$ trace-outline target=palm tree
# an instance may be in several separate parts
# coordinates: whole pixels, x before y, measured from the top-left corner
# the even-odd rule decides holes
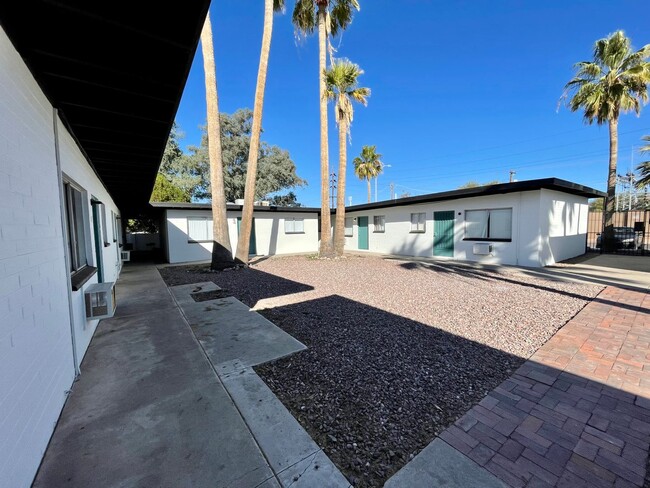
[[[626,37],[623,31],[618,31],[605,38],[598,40],[594,46],[593,60],[580,62],[575,65],[576,74],[565,86],[565,98],[569,92],[574,93],[567,106],[573,111],[584,110],[584,121],[590,125],[595,121],[599,126],[608,122],[610,139],[609,166],[605,207],[605,227],[603,247],[605,251],[613,249],[615,245],[613,222],[616,186],[618,141],[618,122],[620,114],[633,110],[639,116],[642,103],[648,100],[647,86],[650,81],[650,64],[646,60],[650,55],[650,43],[637,51],[632,51],[630,39]]]
[[[351,23],[354,9],[359,10],[358,0],[296,0],[293,15],[293,23],[297,30],[305,35],[311,34],[317,27],[319,40],[319,90],[320,112],[320,161],[321,183],[321,241],[319,253],[321,257],[331,256],[333,252],[329,200],[329,165],[328,142],[328,122],[325,77],[328,34],[335,37],[339,31],[343,30]]]
[[[640,172],[640,177],[636,184],[638,188],[642,188],[646,186],[650,185],[650,160],[639,163],[636,169]],[[642,147],[638,150],[642,153],[650,153],[650,135],[641,138],[648,143]]]
[[[208,11],[201,34],[201,41],[204,64],[207,108],[207,130],[210,167],[211,201],[213,220],[213,246],[211,264],[211,270],[222,270],[235,265],[232,254],[227,223],[222,156],[217,88],[216,72],[211,24]]]
[[[236,252],[236,260],[247,263],[249,256],[249,247],[253,221],[253,210],[256,188],[257,165],[259,157],[259,150],[264,96],[273,25],[273,12],[284,10],[284,0],[264,0],[264,23],[259,68],[255,96],[250,144],[246,175],[246,179],[240,231]]]
[[[376,146],[363,146],[360,156],[356,157],[353,162],[355,170],[355,174],[362,180],[367,180],[368,194],[368,203],[371,203],[371,187],[370,180],[377,177],[383,170],[383,164],[380,159],[383,155],[376,153]]]
[[[326,95],[329,100],[335,100],[335,115],[339,130],[339,162],[336,213],[334,235],[334,251],[336,256],[342,256],[344,251],[345,197],[347,157],[347,138],[353,118],[353,100],[367,106],[367,98],[370,94],[370,88],[358,87],[358,78],[363,72],[359,66],[345,59],[334,61],[332,67],[325,72],[326,90]]]

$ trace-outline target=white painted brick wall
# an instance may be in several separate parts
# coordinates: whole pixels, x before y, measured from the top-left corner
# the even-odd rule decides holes
[[[64,246],[56,168],[52,108],[4,32],[0,27],[0,486],[21,487],[30,486],[55,425],[74,377],[67,288],[70,277],[64,261]],[[110,197],[63,126],[59,125],[63,171],[106,204],[109,224],[111,210],[119,213]],[[78,354],[82,357],[98,322],[86,322],[81,290],[73,298],[75,326],[78,331]],[[113,243],[103,254],[107,280],[117,280],[115,247]],[[90,236],[92,240],[92,223],[88,222]],[[90,262],[96,265],[93,251]]]

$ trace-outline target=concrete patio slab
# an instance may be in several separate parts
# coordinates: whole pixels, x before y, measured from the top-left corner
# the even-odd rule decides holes
[[[119,284],[119,310],[125,315],[102,321],[83,362],[83,374],[73,387],[34,483],[35,487],[75,487],[158,486],[229,487],[280,486],[244,421],[187,326],[155,268],[144,266],[132,266],[124,269]],[[138,314],[143,301],[151,308]]]
[[[385,488],[420,487],[475,488],[507,488],[507,485],[467,457],[439,438],[436,438],[409,463],[386,482]]]
[[[226,362],[236,360],[243,366],[252,366],[273,360],[306,349],[304,345],[256,312],[251,311],[249,307],[232,297],[198,302],[178,301],[197,338],[216,367]],[[174,289],[175,297],[181,294]]]
[[[255,437],[272,468],[277,474],[284,485],[294,482],[293,486],[316,486],[349,487],[350,484],[326,455],[318,455],[322,451],[319,447],[261,379],[252,369],[248,368],[222,376],[222,381]],[[297,475],[299,480],[292,480]]]

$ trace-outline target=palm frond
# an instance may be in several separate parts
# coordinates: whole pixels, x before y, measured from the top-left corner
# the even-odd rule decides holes
[[[273,9],[275,12],[279,12],[284,13],[285,11],[285,0],[273,0]]]
[[[361,10],[357,0],[331,0],[330,21],[330,31],[332,36],[336,36],[341,31],[347,28],[352,21],[354,10]]]
[[[296,0],[292,16],[292,22],[295,28],[300,32],[306,35],[312,34],[317,26],[317,20],[315,8],[313,0]]]

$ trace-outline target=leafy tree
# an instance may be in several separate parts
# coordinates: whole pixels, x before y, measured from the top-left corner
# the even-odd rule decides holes
[[[370,180],[377,177],[383,170],[383,164],[380,159],[383,155],[376,153],[376,146],[369,146],[367,145],[362,147],[361,154],[353,160],[355,173],[359,179],[367,181],[368,199],[369,204],[371,201],[371,187]]]
[[[473,188],[492,185],[501,183],[498,181],[500,180],[493,180],[485,183],[481,183],[473,180],[471,180],[466,183],[458,187],[458,189],[464,189]]]
[[[647,85],[650,81],[650,63],[646,60],[650,55],[650,43],[637,51],[632,51],[630,39],[621,30],[595,42],[593,60],[580,62],[575,65],[576,74],[565,86],[565,98],[569,92],[574,94],[567,104],[572,111],[583,110],[585,123],[608,124],[610,141],[608,178],[607,183],[607,195],[605,203],[605,227],[603,249],[607,251],[615,248],[613,221],[616,188],[618,140],[618,122],[620,114],[630,111],[640,114],[641,104],[648,99]]]
[[[220,123],[220,115],[218,107],[218,96],[212,32],[209,12],[208,11],[201,34],[201,40],[204,68],[206,92],[207,114],[207,134],[210,175],[210,183],[212,190],[213,242],[211,265],[211,270],[221,270],[231,267],[235,264],[232,253],[229,235],[226,211],[226,202],[224,185]]]
[[[636,168],[639,173],[639,179],[636,184],[637,188],[642,188],[646,186],[650,186],[650,160],[639,163],[641,164]],[[650,153],[650,135],[641,138],[648,143],[640,149],[640,153]]]
[[[602,198],[596,198],[589,201],[589,210],[592,211],[602,211],[603,209],[603,203],[604,203]]]
[[[159,170],[159,174],[164,175],[165,179],[188,195],[189,202],[194,195],[195,190],[200,184],[201,178],[196,169],[181,148],[179,142],[182,137],[181,130],[175,122],[168,138]]]
[[[156,202],[190,202],[191,200],[190,195],[170,181],[162,174],[158,172],[150,201]]]
[[[299,207],[303,206],[297,201],[297,195],[292,191],[291,191],[284,195],[274,195],[268,199],[271,205],[283,207]]]
[[[338,32],[344,30],[351,23],[354,9],[359,10],[359,4],[357,0],[296,0],[293,15],[293,24],[299,32],[305,35],[312,34],[317,28],[319,43],[319,69],[320,138],[321,214],[321,240],[319,254],[323,256],[330,256],[333,252],[329,200],[329,165],[328,142],[328,121],[325,76],[328,35],[336,36]]]
[[[253,206],[255,198],[258,155],[259,151],[265,88],[273,25],[273,17],[274,11],[284,10],[284,0],[264,0],[264,18],[262,43],[255,95],[252,130],[250,141],[250,146],[246,177],[244,197],[240,230],[235,258],[243,262],[248,262],[250,238],[253,219]]]
[[[230,115],[221,113],[221,136],[224,171],[224,188],[226,200],[230,202],[244,197],[245,184],[252,126],[252,112],[248,109],[241,109]],[[260,200],[269,195],[286,189],[304,186],[308,183],[296,174],[296,167],[288,152],[278,147],[261,142],[259,152],[255,194],[255,199]],[[209,164],[207,142],[205,131],[200,146],[190,146],[185,173],[190,177],[196,176],[197,180],[192,193],[193,199],[209,199],[211,196],[209,176]]]
[[[358,66],[346,59],[342,59],[333,62],[332,67],[325,72],[326,90],[326,95],[329,100],[335,100],[335,118],[339,128],[339,154],[338,183],[334,237],[334,251],[336,256],[342,256],[344,252],[345,236],[345,196],[347,165],[347,140],[350,130],[350,126],[353,120],[353,101],[367,106],[367,98],[370,94],[370,89],[358,86],[358,77],[364,72]]]

